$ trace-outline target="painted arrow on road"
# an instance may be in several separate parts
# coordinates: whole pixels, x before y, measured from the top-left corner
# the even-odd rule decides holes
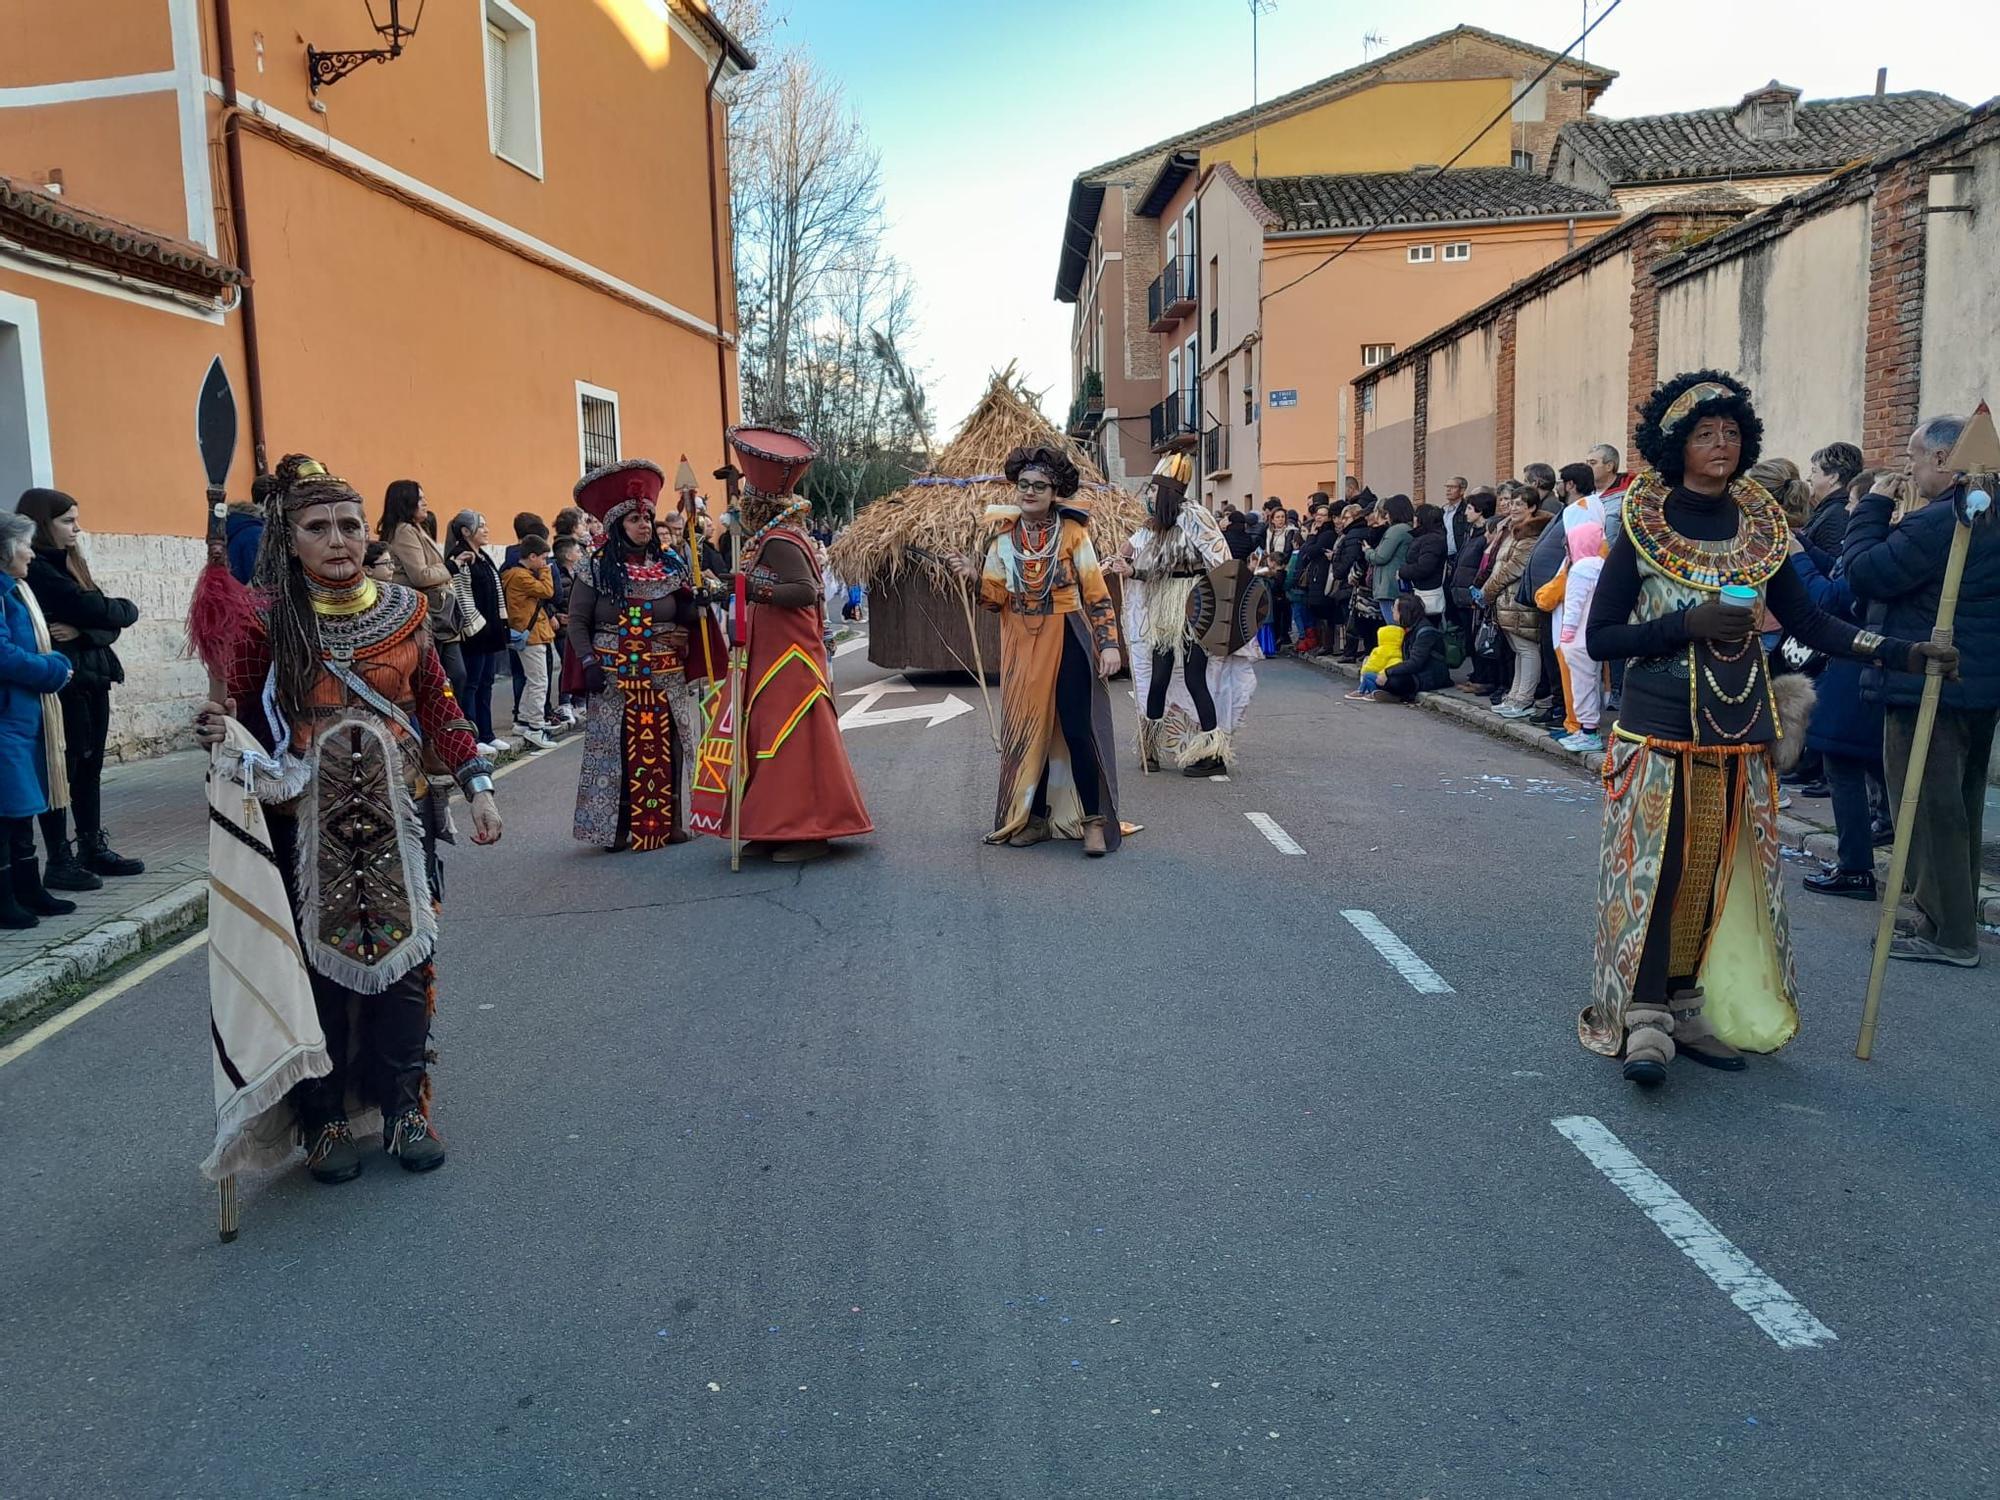
[[[875,705],[883,696],[902,693],[914,693],[916,689],[894,676],[868,686],[846,692],[842,696],[860,699],[840,716],[839,727],[843,732],[854,729],[914,721],[925,721],[928,727],[935,727],[974,710],[970,703],[949,693],[942,701],[928,704],[908,704],[878,710]]]

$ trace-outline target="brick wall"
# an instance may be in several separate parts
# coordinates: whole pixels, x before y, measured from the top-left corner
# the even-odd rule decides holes
[[[1347,456],[1347,475],[1362,475],[1366,424],[1366,413],[1364,409],[1364,392],[1362,387],[1353,387],[1352,432],[1350,450]]]
[[[1496,481],[1514,477],[1514,427],[1517,332],[1517,311],[1510,306],[1501,312],[1496,321],[1495,394],[1495,454],[1494,473]]]
[[[1422,503],[1426,493],[1426,480],[1430,357],[1426,356],[1417,363],[1413,371],[1414,401],[1413,428],[1413,468],[1411,496],[1418,503]]]
[[[1892,164],[1877,176],[1872,203],[1866,349],[1864,367],[1864,457],[1874,467],[1899,463],[1918,420],[1926,262],[1925,208],[1928,200],[1929,161],[1919,158]]]
[[[1659,287],[1653,276],[1653,269],[1666,253],[1664,235],[1651,232],[1633,247],[1633,259],[1627,393],[1628,403],[1624,450],[1627,455],[1637,454],[1636,432],[1639,424],[1638,411],[1657,384]],[[1630,457],[1627,465],[1636,472],[1640,460]]]

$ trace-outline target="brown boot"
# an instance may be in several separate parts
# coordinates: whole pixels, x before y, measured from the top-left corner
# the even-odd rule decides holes
[[[1676,1051],[1673,1033],[1675,1025],[1674,1014],[1666,1009],[1644,1004],[1629,1005],[1626,1012],[1626,1042],[1623,1075],[1627,1080],[1644,1085],[1657,1085],[1665,1080],[1667,1064],[1673,1060]]]
[[[1009,847],[1022,848],[1029,847],[1048,841],[1052,836],[1050,825],[1046,817],[1032,816],[1021,828],[1006,840]]]
[[[1703,1015],[1705,997],[1702,989],[1697,988],[1673,994],[1669,999],[1673,1021],[1673,1037],[1676,1050],[1696,1063],[1723,1071],[1743,1071],[1748,1067],[1743,1055],[1718,1037]]]
[[[1086,856],[1094,858],[1102,857],[1108,853],[1104,832],[1104,820],[1101,816],[1086,819],[1083,826],[1083,849]]]

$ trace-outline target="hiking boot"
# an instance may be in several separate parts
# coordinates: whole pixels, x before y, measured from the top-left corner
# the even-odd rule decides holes
[[[427,1172],[443,1165],[446,1155],[445,1147],[421,1109],[412,1107],[385,1123],[383,1146],[385,1154],[397,1158],[401,1166],[408,1172]]]
[[[43,883],[50,890],[74,892],[88,892],[103,888],[103,880],[80,862],[73,845],[66,839],[52,848],[43,873]]]
[[[121,856],[109,847],[107,836],[101,829],[79,835],[82,863],[97,875],[109,877],[129,877],[143,874],[146,868],[142,861]]]
[[[364,1163],[346,1117],[336,1117],[322,1125],[312,1139],[306,1159],[307,1170],[315,1180],[328,1184],[338,1184],[350,1181],[361,1175]]]

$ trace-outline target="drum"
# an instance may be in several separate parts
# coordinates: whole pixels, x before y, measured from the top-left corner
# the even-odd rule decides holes
[[[1187,602],[1189,631],[1210,655],[1231,655],[1256,638],[1272,611],[1267,583],[1252,572],[1248,559],[1235,559],[1210,570],[1196,582]]]
[[[761,494],[776,497],[790,494],[816,457],[817,447],[801,433],[772,427],[744,426],[729,429],[727,437],[739,456],[746,483]]]

